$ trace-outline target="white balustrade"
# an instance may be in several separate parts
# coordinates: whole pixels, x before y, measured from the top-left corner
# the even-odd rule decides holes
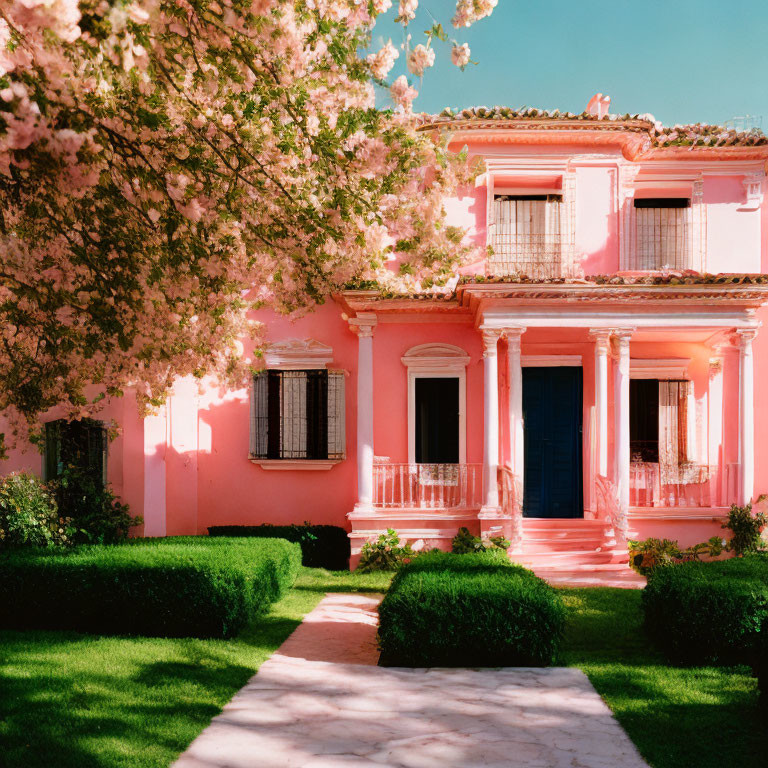
[[[663,468],[656,462],[633,462],[630,466],[630,507],[647,508],[653,507],[668,508],[706,508],[730,505],[735,502],[738,494],[738,465],[730,464],[723,470],[716,466],[696,464],[685,464],[669,469]]]
[[[374,463],[374,507],[381,509],[439,509],[443,510],[478,509],[482,506],[482,464],[449,464],[389,463]]]

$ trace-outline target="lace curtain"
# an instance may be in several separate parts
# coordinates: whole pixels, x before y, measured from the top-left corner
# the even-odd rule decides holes
[[[659,381],[659,459],[660,479],[662,484],[686,484],[702,482],[701,472],[702,468],[692,460],[693,447],[689,442],[690,431],[689,426],[694,423],[695,415],[689,412],[689,403],[692,399],[692,383],[688,381]]]

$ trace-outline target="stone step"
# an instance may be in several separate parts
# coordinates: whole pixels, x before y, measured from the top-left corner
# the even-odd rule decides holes
[[[528,567],[559,565],[574,565],[611,564],[615,555],[609,550],[603,552],[592,550],[527,553],[527,552],[510,554],[510,559]]]
[[[525,537],[522,543],[522,552],[531,553],[561,551],[574,551],[595,550],[600,549],[603,545],[603,539],[596,537],[569,537],[553,539],[545,539]]]

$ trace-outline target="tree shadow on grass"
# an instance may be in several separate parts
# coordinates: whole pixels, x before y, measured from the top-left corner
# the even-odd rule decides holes
[[[645,758],[656,768],[695,765],[699,768],[763,768],[766,764],[764,738],[765,711],[759,708],[756,682],[746,667],[678,667],[668,664],[649,639],[643,628],[643,614],[640,590],[602,589],[560,589],[570,612],[560,662],[583,669]]]

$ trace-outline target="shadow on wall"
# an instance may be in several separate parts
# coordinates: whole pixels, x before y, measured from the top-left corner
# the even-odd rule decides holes
[[[205,534],[209,526],[221,525],[287,524],[309,522],[348,527],[346,516],[354,507],[356,492],[356,469],[354,459],[350,457],[350,426],[347,418],[347,458],[326,470],[268,470],[249,460],[250,428],[249,401],[239,393],[219,402],[194,406],[192,402],[174,401],[169,407],[168,444],[156,447],[154,453],[145,455],[145,490],[144,518],[149,535],[163,535],[163,513],[165,517],[164,534],[169,535]]]

